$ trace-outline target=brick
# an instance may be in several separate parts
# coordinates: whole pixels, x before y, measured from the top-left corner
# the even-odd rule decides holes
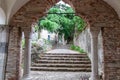
[[[95,27],[102,27],[103,46],[104,54],[104,71],[103,76],[104,74],[104,80],[120,80],[120,72],[118,72],[116,71],[120,69],[117,69],[112,65],[116,65],[116,64],[119,60],[120,62],[120,58],[118,57],[117,57],[120,51],[120,26],[119,28],[120,22],[118,16],[115,11],[115,10],[110,7],[112,6],[110,6],[102,0],[62,0],[70,4],[75,10],[77,15],[83,17],[83,19],[85,19],[90,26],[90,27],[94,26]],[[8,52],[9,52],[8,56],[11,58],[8,58],[8,63],[15,65],[10,67],[12,67],[16,70],[15,71],[14,73],[18,73],[16,75],[8,72],[7,75],[6,74],[8,80],[17,80],[18,75],[19,77],[19,72],[20,58],[19,53],[20,55],[20,40],[19,40],[21,36],[19,35],[20,33],[19,27],[21,27],[23,31],[27,31],[27,29],[32,23],[37,21],[40,18],[45,15],[46,9],[48,9],[60,0],[51,0],[53,1],[47,0],[30,0],[27,4],[22,7],[12,18],[9,25],[13,27],[10,27],[10,32],[9,47]],[[7,70],[9,70],[9,64],[7,66]],[[16,61],[16,63],[12,63],[12,61]],[[11,55],[15,55],[16,53],[16,57]],[[106,63],[111,63],[110,65]],[[38,7],[37,8],[37,9],[34,8]],[[107,67],[108,65],[109,67],[109,68]],[[13,58],[12,60],[10,59]],[[40,11],[37,11],[38,10]]]

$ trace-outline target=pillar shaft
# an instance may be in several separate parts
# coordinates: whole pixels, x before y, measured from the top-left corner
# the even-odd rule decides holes
[[[90,80],[99,80],[99,76],[98,67],[98,35],[100,31],[100,29],[95,30],[97,29],[94,30],[93,28],[91,31],[91,39],[92,37],[91,42],[91,57],[92,71]]]
[[[93,37],[92,40],[92,46],[91,44],[92,50],[91,49],[92,58],[91,56],[92,60],[91,58],[92,68],[92,75],[91,75],[93,79],[94,80],[98,80],[98,76],[99,78],[98,73],[98,50],[97,45],[98,41],[97,37]]]
[[[26,36],[25,39],[25,47],[24,60],[24,77],[28,77],[30,75],[30,71],[31,61],[31,37],[30,39],[31,35],[30,32],[28,35],[24,35]]]

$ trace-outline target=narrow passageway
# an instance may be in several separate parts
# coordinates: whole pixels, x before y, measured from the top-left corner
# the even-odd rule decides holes
[[[31,71],[31,76],[28,78],[23,80],[89,80],[91,69],[91,64],[89,59],[86,54],[81,54],[78,52],[67,49],[55,49],[53,50],[52,50],[42,54],[42,55],[37,61],[36,60],[34,64],[32,64]]]

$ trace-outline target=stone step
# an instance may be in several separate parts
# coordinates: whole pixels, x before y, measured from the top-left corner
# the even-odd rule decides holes
[[[82,54],[76,55],[74,53],[74,55],[62,54],[64,55],[60,54],[53,54],[55,55],[51,54],[43,54],[45,55],[41,54],[42,55],[46,57],[87,57],[87,55],[80,55]]]
[[[72,64],[91,64],[91,62],[87,60],[88,61],[79,61],[67,60],[39,60],[34,63],[51,63],[51,64],[55,63],[59,63]]]
[[[86,56],[87,54],[74,53],[42,53],[45,55],[70,55],[68,56],[72,55],[70,56],[77,55]]]
[[[41,57],[40,60],[68,60],[79,61],[77,60],[82,61],[89,61],[89,59],[87,58],[72,58],[60,57]]]
[[[40,57],[58,57],[65,58],[63,57],[74,58],[88,58],[88,56],[84,56],[76,55],[70,56],[72,55],[44,55]]]
[[[77,72],[91,72],[91,63],[87,55],[85,54],[81,54],[77,53],[79,54],[75,53],[76,54],[72,53],[73,54],[69,53],[71,54],[67,53],[57,53],[59,54],[55,53],[46,53],[42,54],[40,58],[34,63],[32,65],[31,70],[36,71],[63,71],[68,72],[66,71]]]
[[[31,67],[31,70],[36,71],[60,71],[69,72],[67,71],[72,72],[91,72],[91,68],[68,68],[56,67],[57,68],[53,67]]]
[[[66,68],[64,67],[69,68],[83,68],[81,67],[87,68],[91,68],[91,64],[62,64],[64,63],[60,64],[56,63],[57,64],[53,64],[47,63],[49,64],[33,64],[32,67],[62,67]]]

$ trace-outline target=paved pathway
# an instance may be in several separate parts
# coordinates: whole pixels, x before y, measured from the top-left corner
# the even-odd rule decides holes
[[[90,74],[91,73],[86,73],[72,72],[32,72],[31,77],[30,77],[26,79],[22,79],[25,80],[89,80]]]
[[[71,54],[75,53],[79,53],[79,52],[67,49],[56,49],[52,50],[45,53],[66,53],[70,54],[73,53]]]

